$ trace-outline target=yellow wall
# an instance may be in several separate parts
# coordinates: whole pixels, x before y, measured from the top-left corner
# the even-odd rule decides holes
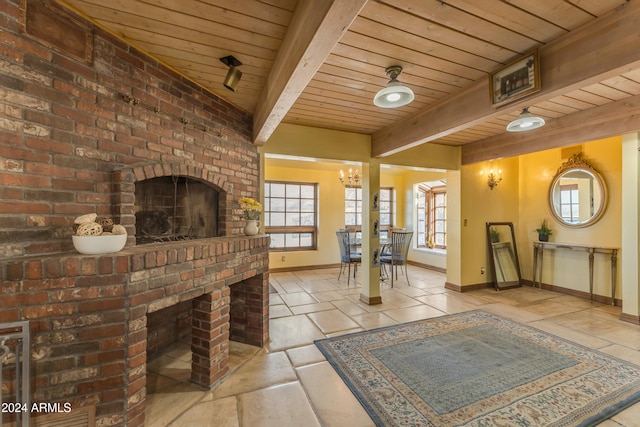
[[[452,283],[462,286],[476,285],[490,282],[490,265],[488,261],[488,247],[486,233],[486,222],[513,222],[517,233],[519,227],[518,212],[519,188],[519,165],[517,157],[462,166],[461,170],[460,195],[460,260],[461,266],[460,283],[452,282],[453,278],[447,278]],[[503,180],[492,191],[487,183],[487,174],[492,168],[496,174],[501,169]],[[450,193],[451,197],[455,195]]]
[[[609,191],[609,203],[604,215],[597,223],[589,227],[577,229],[564,226],[554,220],[548,208],[548,189],[556,171],[566,159],[562,159],[562,149],[553,149],[522,156],[463,166],[461,170],[461,245],[460,249],[461,275],[459,285],[468,286],[490,281],[489,277],[483,276],[479,271],[483,265],[489,273],[489,265],[485,222],[514,222],[522,278],[532,281],[533,271],[533,242],[537,240],[535,229],[539,227],[542,220],[546,218],[553,231],[550,241],[621,248],[622,184],[622,164],[621,137],[581,144],[584,155],[604,177]],[[560,251],[555,252],[547,251],[542,282],[588,293],[588,255],[582,252]],[[598,254],[595,264],[594,281],[596,294],[610,296],[610,258]],[[491,168],[503,170],[503,180],[494,190],[490,190],[486,182],[486,171]],[[616,296],[620,298],[620,269],[618,269]]]
[[[622,139],[617,137],[586,143],[581,145],[584,158],[599,171],[606,183],[608,190],[608,205],[602,218],[596,224],[582,228],[573,228],[567,227],[554,220],[550,212],[547,200],[549,186],[557,170],[567,159],[562,157],[562,150],[556,149],[520,156],[520,162],[522,175],[521,182],[520,219],[522,227],[517,237],[523,270],[523,277],[530,280],[533,274],[533,242],[537,240],[535,229],[539,227],[542,220],[546,218],[553,232],[549,241],[618,248],[622,248]],[[543,278],[543,282],[588,293],[588,254],[581,252],[564,251],[546,251]],[[594,277],[596,294],[610,296],[610,258],[604,255],[596,255]],[[618,270],[616,297],[620,298],[620,269]]]
[[[265,180],[275,180],[309,182],[318,182],[320,195],[320,214],[318,251],[306,251],[274,252],[270,254],[270,267],[274,269],[336,264],[340,262],[335,231],[344,226],[344,189],[337,179],[340,169],[347,171],[350,167],[362,169],[361,164],[371,161],[370,137],[366,135],[282,123],[260,151],[268,156],[262,167]],[[413,198],[412,187],[414,183],[444,178],[444,172],[431,172],[397,168],[397,164],[422,168],[455,169],[459,166],[460,149],[456,147],[425,145],[379,160],[385,164],[393,164],[393,168],[381,167],[380,186],[396,188],[396,226],[413,229]],[[411,250],[409,259],[425,264],[445,268],[446,262],[442,255],[434,255],[433,252]],[[318,159],[314,162],[297,160],[291,158]]]
[[[371,140],[369,136],[360,134],[283,123],[279,125],[264,147],[266,153],[328,160],[351,161],[362,162],[371,159]]]
[[[346,165],[333,162],[307,161],[296,161],[266,158],[265,163],[265,180],[275,180],[318,183],[319,201],[318,245],[317,250],[276,252],[270,252],[270,268],[274,269],[310,266],[319,266],[340,264],[339,253],[335,231],[344,227],[344,188],[338,179],[340,169],[347,171],[349,167],[357,168],[353,165]],[[413,206],[411,206],[413,198],[412,187],[414,183],[442,179],[445,175],[441,172],[428,172],[382,167],[380,182],[381,187],[392,187],[396,189],[396,203],[395,226],[413,229]],[[409,258],[424,264],[445,268],[445,259],[441,256],[432,259],[425,255],[425,252],[412,250]]]
[[[449,171],[438,173],[447,177],[448,201],[448,247],[446,259],[416,250],[410,252],[410,259],[426,264],[447,267],[447,282],[462,287],[490,282],[486,230],[486,222],[514,222],[523,279],[532,280],[532,243],[538,238],[535,230],[546,217],[553,230],[552,241],[621,248],[622,242],[622,158],[621,137],[581,144],[586,159],[592,162],[606,180],[609,191],[609,206],[599,222],[587,228],[571,229],[554,221],[548,209],[547,194],[549,185],[557,169],[563,162],[561,149],[557,149],[459,167],[459,148],[427,145],[379,160],[381,163],[442,169]],[[344,205],[343,188],[336,178],[340,169],[348,169],[348,165],[326,162],[281,163],[267,158],[264,179],[320,182],[320,233],[317,251],[275,252],[270,255],[271,268],[282,268],[335,264],[339,262],[335,230],[344,226]],[[370,138],[365,135],[283,124],[277,130],[263,149],[265,153],[330,160],[348,161],[352,165],[370,161]],[[397,226],[414,229],[413,205],[414,201],[413,184],[432,180],[434,175],[419,171],[381,168],[381,186],[393,186],[397,191]],[[559,251],[547,260],[543,282],[580,291],[588,291],[587,266],[582,254]],[[608,260],[600,255],[596,260],[596,294],[610,295]],[[493,191],[488,187],[486,175],[490,168],[502,170],[503,180]],[[620,279],[616,295],[620,297]]]

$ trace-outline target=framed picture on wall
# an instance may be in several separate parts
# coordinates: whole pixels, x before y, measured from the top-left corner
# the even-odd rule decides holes
[[[539,64],[538,51],[536,50],[527,55],[506,65],[490,75],[490,94],[493,105],[498,105],[510,102],[540,90]]]
[[[373,250],[372,258],[371,267],[379,267],[380,265],[379,253],[379,249],[377,248]]]

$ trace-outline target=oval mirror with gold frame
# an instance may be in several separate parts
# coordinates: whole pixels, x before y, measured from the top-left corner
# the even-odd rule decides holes
[[[582,152],[574,155],[561,165],[550,184],[548,196],[549,209],[555,220],[568,227],[577,228],[590,226],[601,218],[606,208],[608,199],[607,187],[603,178],[595,168],[583,158]]]

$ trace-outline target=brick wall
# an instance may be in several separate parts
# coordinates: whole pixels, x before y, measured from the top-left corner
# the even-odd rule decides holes
[[[0,322],[31,321],[34,401],[72,402],[74,407],[95,405],[99,425],[143,426],[148,313],[192,300],[193,381],[209,387],[225,375],[230,329],[239,340],[261,346],[268,338],[268,238],[239,236],[244,226],[237,200],[243,196],[258,198],[259,186],[258,153],[251,141],[251,117],[98,28],[93,28],[93,61],[89,63],[48,47],[45,43],[20,32],[20,0],[0,0],[0,221]],[[134,185],[138,180],[178,174],[206,182],[220,190],[218,234],[224,237],[135,247]],[[73,251],[71,240],[73,218],[91,212],[112,217],[130,232],[126,248],[116,255],[82,256]],[[240,298],[244,313],[230,309],[235,294]],[[193,127],[176,120],[180,116],[207,128]],[[163,114],[143,108],[142,104],[156,106]]]
[[[0,99],[0,214],[0,258],[71,251],[71,226],[75,217],[90,211],[120,219],[114,200],[118,190],[112,174],[124,167],[135,165],[178,164],[200,169],[208,173],[223,176],[228,183],[224,197],[228,211],[224,212],[226,223],[220,225],[226,235],[239,234],[242,226],[236,201],[243,196],[258,197],[258,151],[251,141],[251,117],[128,45],[95,27],[93,63],[87,63],[51,49],[20,31],[19,10],[20,0],[0,0]],[[206,131],[171,118],[179,117],[206,127]],[[160,108],[160,114],[144,108],[143,104]],[[126,96],[140,101],[138,105],[125,101]]]
[[[119,253],[96,256],[65,254],[14,259],[5,264],[0,321],[30,320],[32,336],[32,389],[34,402],[71,402],[74,408],[94,404],[100,425],[143,426],[147,353],[147,314],[191,302],[194,321],[191,325],[193,361],[192,380],[205,387],[211,387],[226,374],[228,367],[230,329],[236,332],[239,341],[262,347],[268,341],[268,237],[237,236],[148,245],[127,248]],[[241,295],[244,314],[231,313],[232,294]]]
[[[150,361],[162,354],[168,349],[173,347],[177,343],[191,342],[191,319],[192,301],[188,300],[154,312],[148,313],[147,318],[147,346],[146,350],[147,360]]]

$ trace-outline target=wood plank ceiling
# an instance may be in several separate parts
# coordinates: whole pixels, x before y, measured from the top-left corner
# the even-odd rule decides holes
[[[551,132],[564,136],[586,118],[607,113],[611,119],[624,111],[627,117],[638,114],[640,90],[640,59],[638,34],[639,0],[240,0],[62,0],[58,1],[254,116],[255,143],[264,143],[280,121],[372,135],[374,155],[385,156],[426,142],[463,147],[463,163],[523,152],[516,147],[529,140],[542,149]],[[498,109],[489,105],[488,74],[534,49],[540,49],[543,91]],[[404,67],[399,80],[412,88],[417,98],[410,105],[395,109],[382,109],[373,105],[374,94],[387,84],[386,67],[393,65]],[[505,133],[505,126],[526,106],[549,122],[543,138]],[[231,54],[241,61],[242,79],[236,93],[221,86],[228,68],[218,59]],[[634,119],[595,133],[602,138],[608,133],[640,128]]]

